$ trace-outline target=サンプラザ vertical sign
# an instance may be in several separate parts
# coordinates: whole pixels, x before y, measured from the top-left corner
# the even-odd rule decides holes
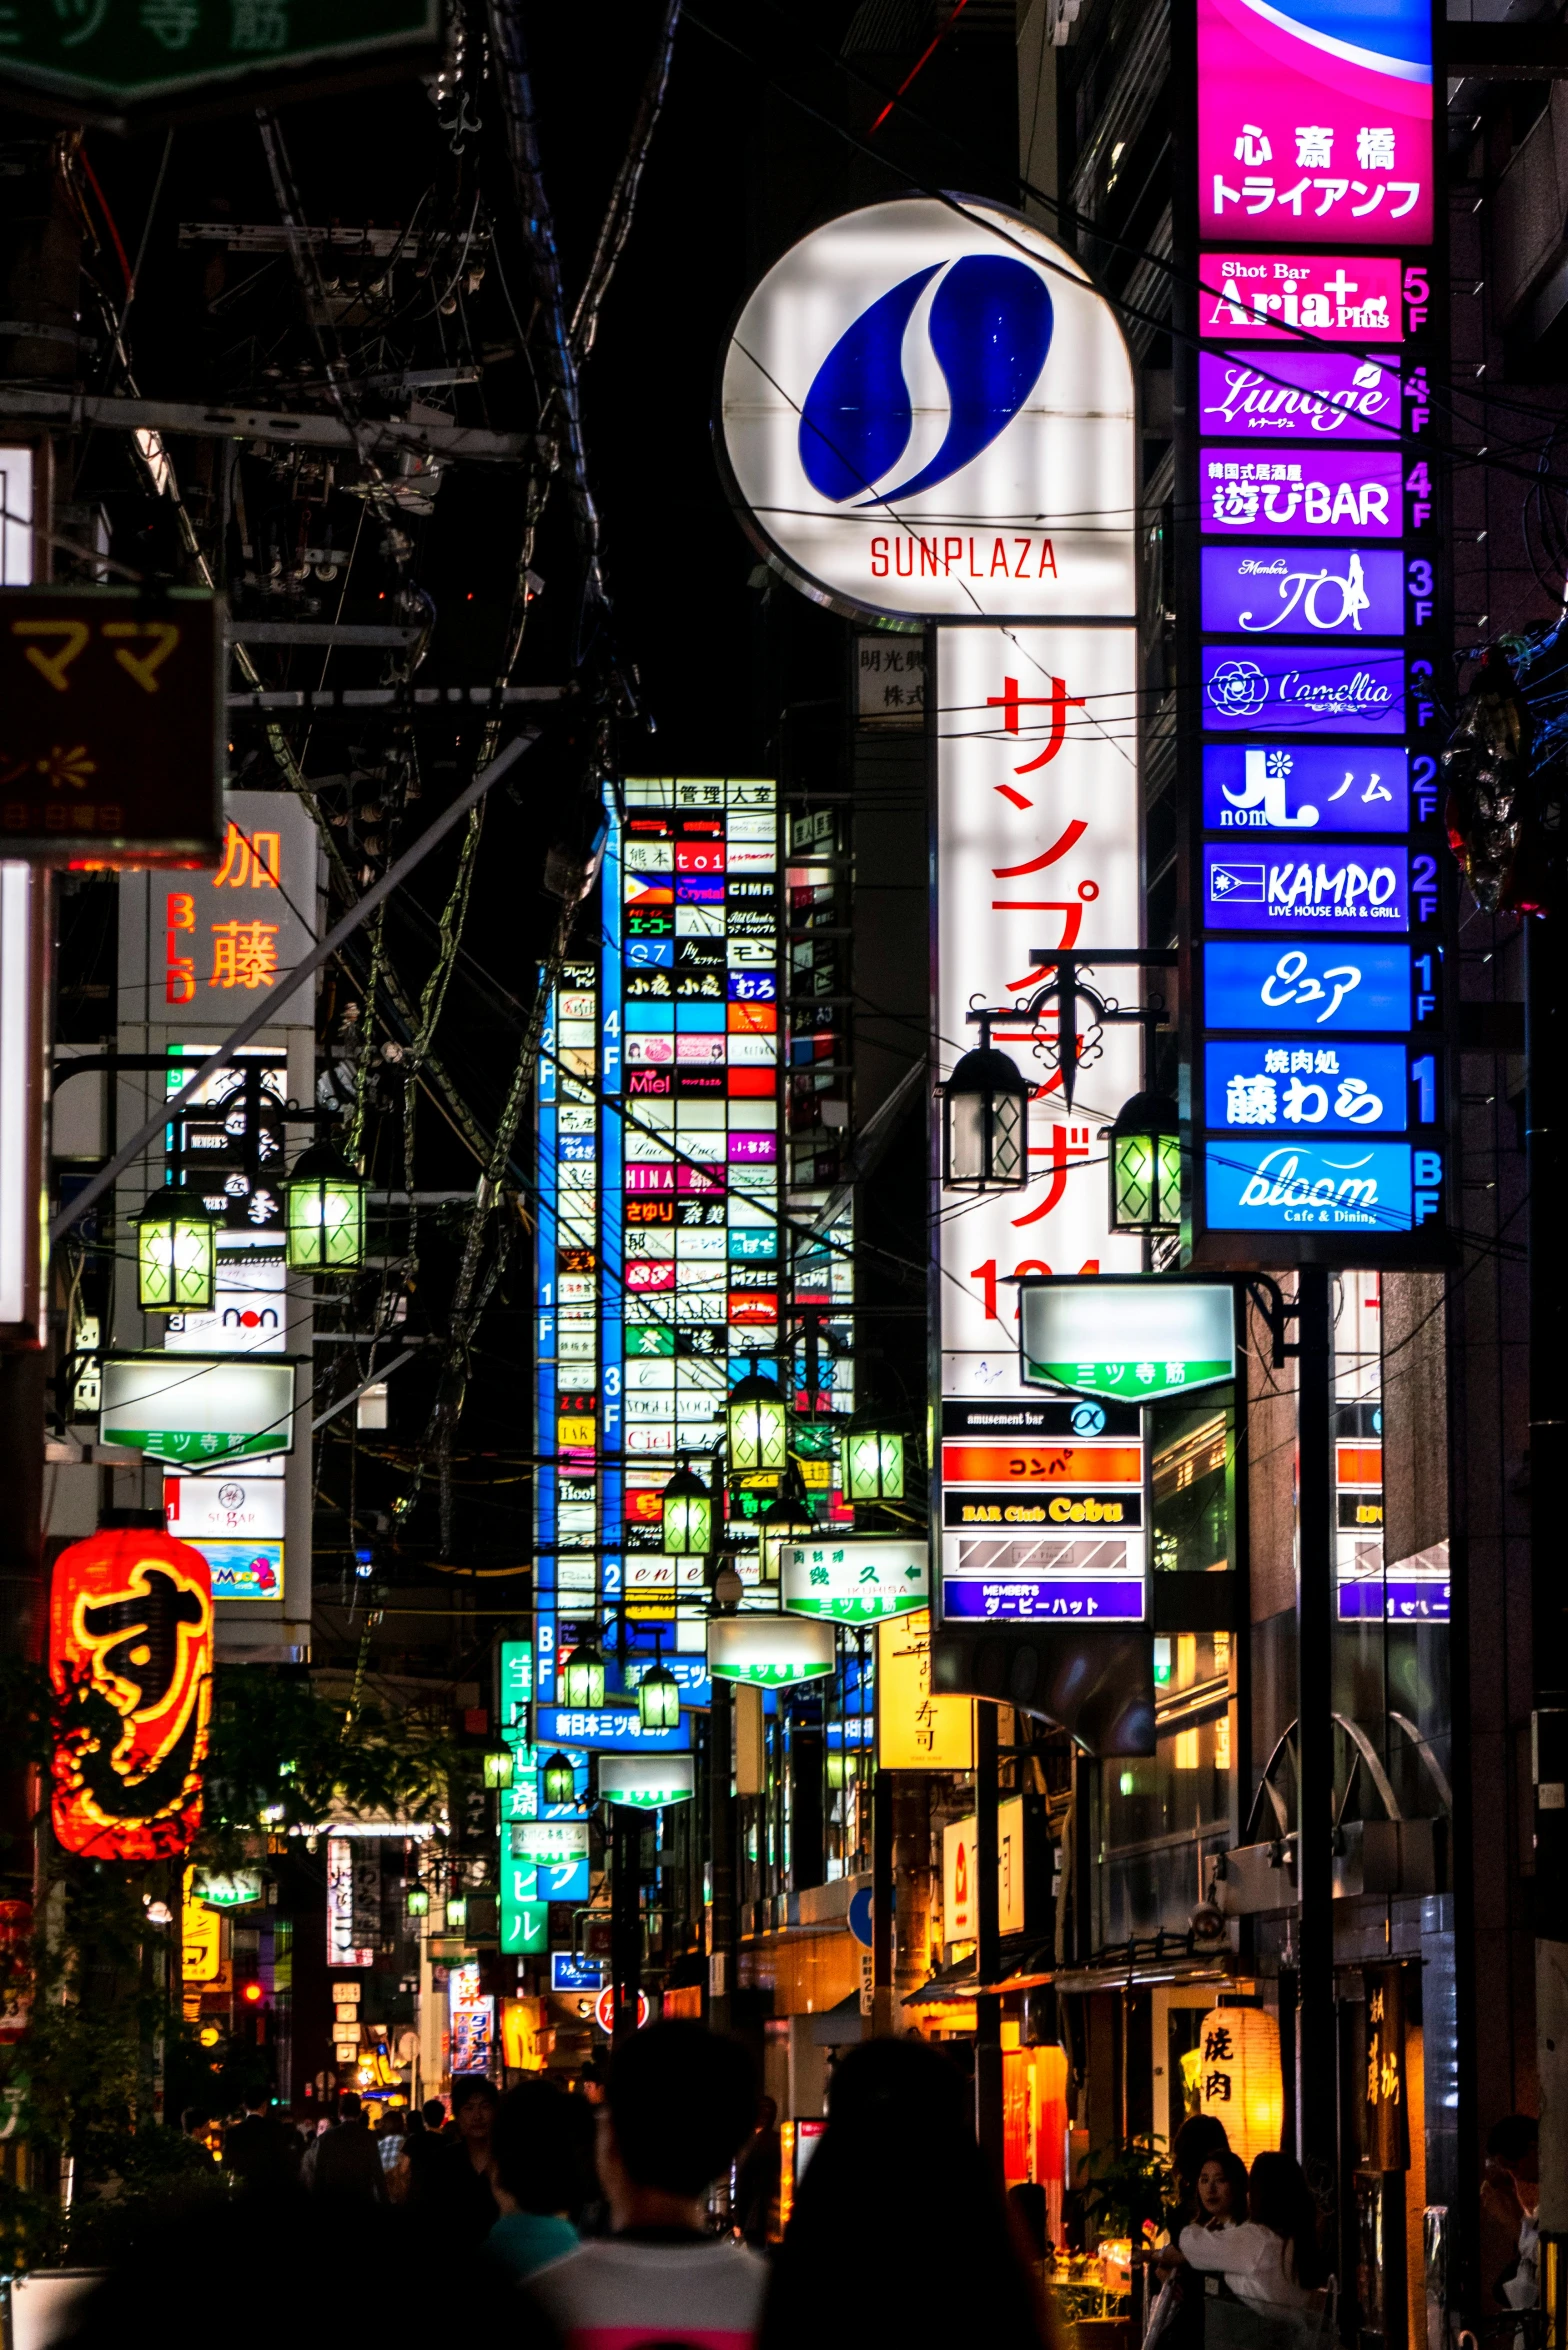
[[[1115,313],[1076,260],[1024,219],[981,199],[906,198],[866,207],[805,236],[764,277],[737,318],[723,369],[720,456],[741,522],[772,562],[813,600],[892,623],[934,623],[935,1075],[941,1080],[979,1039],[972,1011],[1001,1009],[992,1037],[1031,1084],[1028,1187],[978,1196],[933,1188],[943,1494],[951,1500],[994,1440],[1037,1430],[1043,1406],[1020,1382],[1015,1274],[1139,1271],[1140,1243],[1109,1233],[1102,1128],[1142,1083],[1136,1029],[1115,1026],[1086,1040],[1069,1109],[1055,1055],[1055,1017],[1008,1019],[1046,980],[1042,955],[1133,950],[1140,946],[1134,390],[1131,363]],[[1129,1605],[1125,1558],[1098,1557],[1118,1595],[1112,1611],[1090,1545],[1042,1532],[978,1531],[956,1516],[943,1537],[942,1615],[947,1622],[993,1617],[1018,1625],[1142,1619],[1142,1575]]]

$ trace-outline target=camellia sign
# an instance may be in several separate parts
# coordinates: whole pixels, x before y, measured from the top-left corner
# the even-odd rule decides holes
[[[1148,1403],[1231,1379],[1235,1376],[1234,1297],[1229,1285],[1114,1278],[1030,1281],[1021,1284],[1022,1372],[1027,1382],[1094,1396]]]
[[[850,1624],[870,1623],[929,1606],[929,1556],[926,1542],[865,1538],[780,1545],[782,1598],[787,1612]]]

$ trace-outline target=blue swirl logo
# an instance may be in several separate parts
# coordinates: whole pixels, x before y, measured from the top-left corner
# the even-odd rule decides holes
[[[947,481],[993,443],[1031,397],[1053,338],[1053,307],[1047,286],[1037,270],[1006,256],[983,254],[933,264],[907,277],[868,306],[835,343],[814,378],[802,411],[798,437],[801,465],[814,490],[835,505],[856,498],[869,505],[913,496]],[[901,464],[914,428],[913,405],[903,366],[903,344],[913,313],[927,286],[946,268],[928,311],[930,345],[949,391],[949,416],[942,444],[929,461],[888,489],[877,486]]]

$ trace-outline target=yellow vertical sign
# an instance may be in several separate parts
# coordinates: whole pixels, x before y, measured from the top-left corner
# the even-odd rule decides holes
[[[181,1977],[184,1983],[213,1983],[219,1977],[221,1965],[222,1914],[193,1899],[192,1891],[195,1869],[187,1868],[184,1873],[181,1917],[182,1933]]]
[[[933,1694],[931,1683],[931,1615],[927,1609],[899,1616],[877,1626],[876,1757],[878,1768],[964,1771],[974,1768],[974,1699]]]

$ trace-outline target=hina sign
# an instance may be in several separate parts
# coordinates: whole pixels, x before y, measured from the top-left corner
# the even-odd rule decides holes
[[[1426,0],[1392,0],[1373,17],[1344,0],[1198,0],[1196,251],[1189,256],[1196,348],[1186,345],[1178,508],[1190,516],[1181,661],[1196,683],[1182,746],[1192,824],[1190,983],[1183,988],[1193,1134],[1185,1252],[1199,1266],[1311,1261],[1373,1266],[1443,1261],[1448,1175],[1442,1076],[1445,948],[1436,781],[1441,543],[1430,436],[1440,254],[1436,248],[1432,14]]]
[[[115,1862],[162,1859],[185,1851],[199,1827],[211,1700],[213,1617],[210,1573],[201,1552],[153,1530],[128,1529],[101,1532],[66,1548],[55,1562],[50,1592],[49,1671],[65,1723],[53,1760],[52,1828],[63,1850]]]

